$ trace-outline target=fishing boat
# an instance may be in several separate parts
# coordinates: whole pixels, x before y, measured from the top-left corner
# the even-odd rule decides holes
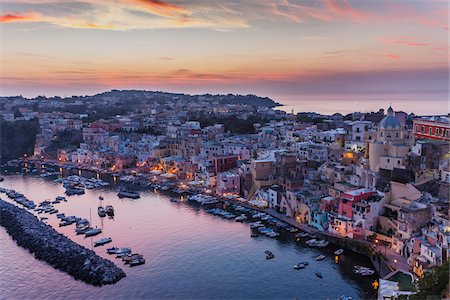
[[[89,237],[97,235],[101,233],[103,231],[99,228],[95,228],[90,230],[89,230],[85,232],[85,237]]]
[[[320,261],[326,258],[325,257],[324,255],[320,255],[316,257],[317,262],[318,261]]]
[[[84,227],[77,227],[75,230],[75,231],[77,235],[80,234],[84,234],[88,231],[93,229],[92,227],[86,226]]]
[[[108,238],[104,238],[94,242],[94,247],[96,247],[104,245],[113,241],[112,240],[109,236]]]
[[[339,255],[343,253],[345,251],[343,249],[339,249],[334,252],[335,255]]]
[[[320,272],[316,272],[315,275],[320,278],[323,278],[322,274]]]

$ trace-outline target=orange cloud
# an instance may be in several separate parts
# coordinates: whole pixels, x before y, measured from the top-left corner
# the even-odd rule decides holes
[[[19,22],[33,22],[38,21],[38,17],[34,14],[7,14],[0,16],[0,23]]]
[[[152,13],[158,15],[168,17],[176,17],[182,15],[190,14],[190,12],[185,8],[181,6],[162,1],[158,0],[136,0],[134,1],[141,5],[147,10]]]
[[[358,10],[351,6],[348,0],[325,0],[325,6],[328,11],[334,15],[340,17],[349,17],[353,20],[357,21],[361,21],[365,22],[369,19],[370,15],[362,11]]]

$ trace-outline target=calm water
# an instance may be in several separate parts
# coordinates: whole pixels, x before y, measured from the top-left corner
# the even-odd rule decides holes
[[[334,247],[324,250],[312,249],[294,241],[293,235],[285,235],[278,239],[271,239],[263,237],[251,238],[248,224],[229,221],[207,214],[203,209],[182,203],[171,203],[167,196],[143,191],[139,200],[121,200],[112,188],[102,190],[87,190],[85,195],[68,197],[69,201],[56,205],[60,212],[88,218],[92,209],[92,223],[103,228],[103,233],[93,240],[110,236],[113,240],[112,244],[94,249],[98,254],[114,261],[125,270],[128,276],[114,285],[99,287],[88,286],[36,259],[26,250],[16,245],[4,228],[0,226],[0,298],[30,299],[35,298],[114,298],[229,299],[294,299],[335,299],[341,295],[352,296],[356,298],[368,298],[373,296],[371,282],[375,279],[355,277],[351,271],[353,265],[358,264],[370,266],[366,258],[347,252],[336,263],[333,253]],[[9,175],[0,185],[24,193],[28,198],[38,202],[64,194],[64,187],[52,181],[33,176]],[[146,259],[146,265],[131,268],[122,265],[121,261],[106,254],[106,246],[129,246],[135,251],[142,253]],[[76,242],[90,248],[92,239],[74,235],[74,226],[58,227],[56,215],[50,215],[49,223]],[[114,219],[100,218],[96,212],[100,193],[105,197],[104,204],[113,204],[116,214]],[[305,270],[293,270],[293,265],[306,260],[311,263]],[[274,260],[265,261],[264,250],[271,250],[276,256]],[[311,258],[321,253],[326,254],[327,258],[319,263]],[[314,275],[317,270],[323,274],[323,279],[319,279]]]
[[[368,112],[377,111],[381,108],[387,109],[391,105],[395,111],[403,111],[409,113],[414,113],[417,115],[444,115],[450,113],[450,103],[448,93],[439,93],[391,94],[382,94],[357,93],[353,94],[319,94],[287,96],[276,96],[272,98],[284,106],[277,108],[290,113],[294,109],[294,113],[305,112],[314,112],[326,114],[332,114],[337,112],[342,114],[346,114],[357,111],[362,112]]]

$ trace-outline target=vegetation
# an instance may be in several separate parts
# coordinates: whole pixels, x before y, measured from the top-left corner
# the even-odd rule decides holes
[[[405,296],[399,297],[399,299],[420,300],[424,299],[431,300],[435,299],[437,300],[445,298],[448,290],[449,284],[449,275],[450,261],[446,261],[443,265],[438,267],[434,267],[430,273],[426,273],[423,277],[419,279],[417,285],[418,289],[417,293],[409,296]]]
[[[23,156],[24,154],[31,155],[33,154],[36,137],[39,127],[39,123],[37,119],[33,119],[29,121],[22,120],[11,122],[0,120],[0,158],[2,162],[5,161]]]
[[[268,120],[261,119],[255,116],[251,116],[246,119],[241,119],[234,115],[221,118],[214,116],[208,116],[202,115],[197,117],[195,121],[199,121],[202,128],[207,126],[211,126],[217,124],[224,124],[224,131],[229,131],[236,134],[251,134],[255,133],[255,129],[253,124],[258,123],[264,124]]]

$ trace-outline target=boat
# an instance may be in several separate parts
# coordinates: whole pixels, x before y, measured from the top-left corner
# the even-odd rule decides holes
[[[136,258],[138,259],[131,260],[129,264],[131,268],[132,267],[140,265],[145,264],[145,259],[143,258]]]
[[[85,193],[85,191],[83,189],[79,188],[67,188],[65,192],[68,196],[76,195],[80,195]]]
[[[96,247],[104,245],[113,241],[112,240],[109,236],[108,238],[104,238],[94,242],[94,247]]]
[[[317,244],[317,240],[315,239],[311,239],[307,241],[306,240],[306,244],[312,247],[316,246]]]
[[[105,208],[106,214],[110,216],[114,216],[114,209],[112,205],[107,205]]]
[[[97,235],[101,233],[103,231],[99,228],[95,228],[90,230],[89,230],[85,232],[85,237],[88,237]]]
[[[250,236],[253,237],[258,237],[259,236],[256,232],[252,232]]]
[[[40,219],[41,221],[48,220],[48,217],[41,217]]]
[[[136,199],[140,198],[140,196],[138,192],[130,191],[119,191],[118,193],[118,197],[121,198],[127,198]]]
[[[65,197],[61,196],[57,196],[55,199],[55,200],[60,201],[66,201],[67,199]]]
[[[297,238],[304,238],[309,236],[309,234],[305,232],[300,232],[302,233],[298,233],[294,236]]]
[[[374,274],[375,272],[375,271],[367,267],[358,266],[354,266],[354,270],[352,271],[356,274],[359,274],[363,276],[370,276]]]
[[[320,261],[326,258],[325,257],[324,255],[320,255],[316,257],[317,262],[318,261]]]
[[[303,269],[307,266],[306,265],[302,263],[299,263],[295,265],[294,266],[293,268],[297,270]]]
[[[316,272],[315,275],[320,278],[323,278],[322,274],[320,272]]]
[[[242,214],[234,219],[236,220],[234,221],[241,222],[247,219],[248,218],[244,215],[246,214]]]
[[[267,261],[269,259],[273,259],[275,257],[273,253],[270,251],[265,251]]]
[[[334,252],[335,255],[339,255],[343,253],[345,251],[343,249],[339,249]]]
[[[106,212],[105,208],[104,208],[101,206],[99,206],[98,209],[98,214],[100,217],[104,217],[106,216]]]
[[[86,226],[84,227],[77,227],[75,230],[76,234],[84,234],[88,231],[93,229],[92,227]]]
[[[321,240],[317,242],[316,246],[320,248],[323,248],[329,245],[329,242],[325,240]]]
[[[103,201],[104,199],[104,197],[102,196],[100,196],[98,197],[100,201]]]
[[[128,254],[123,257],[122,258],[122,262],[123,260],[125,264],[129,264],[130,262],[134,260],[143,259],[143,255],[142,255],[138,253],[134,253],[132,254]]]

